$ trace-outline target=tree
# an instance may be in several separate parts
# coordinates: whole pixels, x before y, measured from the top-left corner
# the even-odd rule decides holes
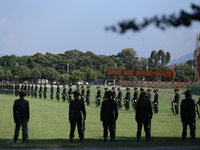
[[[16,73],[21,79],[22,77],[22,81],[24,78],[30,78],[31,76],[31,70],[26,66],[19,66],[18,68],[17,66],[17,71]]]
[[[71,73],[71,80],[74,81],[85,80],[85,76],[84,72],[82,72],[79,70],[73,70]]]
[[[44,70],[45,75],[44,73],[45,78],[52,82],[53,81],[58,81],[60,77],[59,73],[54,69],[50,67],[45,67]]]
[[[93,69],[89,67],[85,67],[81,69],[82,73],[83,71],[85,75],[85,79],[89,82],[94,81],[96,81],[98,73],[97,75],[96,71],[93,70]]]
[[[191,25],[192,23],[192,21],[200,21],[200,7],[194,4],[192,4],[191,7],[193,9],[193,13],[188,13],[182,10],[180,13],[180,14],[177,18],[177,15],[173,14],[168,16],[164,15],[163,14],[161,18],[159,18],[156,16],[153,17],[148,19],[146,17],[142,23],[136,23],[135,20],[125,21],[120,22],[118,25],[118,26],[114,25],[112,26],[106,27],[106,30],[111,30],[115,32],[118,32],[122,34],[126,32],[128,30],[132,30],[136,32],[141,30],[148,26],[148,25],[153,24],[157,27],[163,30],[171,26],[176,27],[182,26],[182,25],[187,27]],[[119,30],[118,28],[119,27]]]
[[[146,70],[147,68],[148,63],[148,59],[144,57],[140,57],[139,64],[139,68],[143,70]]]
[[[31,78],[35,80],[40,79],[41,78],[41,74],[38,68],[33,68],[31,71]]]
[[[5,76],[3,69],[4,68],[0,66],[0,80],[3,80]]]
[[[170,61],[171,58],[170,53],[171,52],[166,52],[166,61],[165,59],[166,63],[166,67],[167,65]]]
[[[5,74],[4,79],[9,81],[10,80],[13,78],[13,75],[10,70],[6,69],[4,69],[4,76]]]
[[[132,48],[124,48],[126,49],[122,49],[122,51],[117,54],[117,58],[121,60],[122,60],[122,61],[124,64],[127,70],[128,69],[137,69],[138,65],[138,61],[137,52]]]
[[[62,81],[63,83],[67,83],[65,82],[69,81],[70,77],[71,76],[67,73],[63,74],[61,74],[60,77],[60,81]]]

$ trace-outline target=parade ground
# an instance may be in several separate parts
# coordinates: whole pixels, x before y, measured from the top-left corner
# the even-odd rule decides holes
[[[126,111],[124,105],[119,111],[119,115],[116,124],[116,142],[110,142],[109,138],[106,144],[103,140],[103,128],[102,123],[100,120],[100,107],[96,107],[95,102],[95,97],[97,92],[97,88],[91,88],[90,106],[85,105],[87,114],[86,113],[85,132],[85,141],[80,144],[77,129],[75,131],[75,136],[72,144],[69,140],[70,125],[69,120],[69,102],[63,102],[61,95],[59,101],[56,100],[56,89],[54,89],[54,99],[50,100],[49,88],[48,91],[46,100],[37,98],[25,97],[25,99],[29,101],[30,109],[30,119],[28,125],[29,142],[22,145],[22,135],[20,130],[19,138],[16,144],[13,143],[13,138],[15,126],[13,118],[13,106],[14,100],[18,98],[13,95],[0,94],[0,107],[1,105],[0,114],[0,149],[14,149],[29,148],[30,150],[37,149],[42,150],[51,149],[55,150],[72,149],[76,150],[83,149],[100,150],[115,149],[119,150],[124,149],[159,149],[199,149],[200,143],[200,118],[197,118],[196,125],[196,141],[190,141],[190,137],[189,126],[187,132],[187,139],[183,142],[181,141],[182,129],[182,124],[180,121],[180,115],[173,115],[171,109],[171,102],[174,97],[174,89],[159,89],[158,93],[159,95],[158,114],[154,114],[151,123],[151,142],[146,142],[145,134],[142,127],[142,134],[141,139],[138,143],[136,140],[137,124],[135,121],[135,112],[134,112],[130,101],[130,110]],[[180,99],[180,103],[184,96],[183,92],[187,89],[179,89]],[[196,103],[199,99],[199,95],[192,95],[192,97]],[[104,87],[100,87],[101,95],[103,98],[104,91]],[[122,89],[124,99],[126,93],[125,89]],[[134,90],[131,88],[131,99],[133,96]],[[151,100],[153,102],[154,95],[153,90]],[[62,87],[61,92],[62,94]]]

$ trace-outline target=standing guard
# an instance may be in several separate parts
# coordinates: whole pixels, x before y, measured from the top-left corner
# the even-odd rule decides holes
[[[97,87],[97,94],[96,98],[97,98],[96,102],[96,106],[98,106],[99,108],[100,104],[101,96],[101,92],[100,87]]]
[[[34,86],[32,82],[31,91],[31,98],[35,97],[34,96]]]
[[[140,99],[137,104],[136,110],[136,114],[137,130],[137,141],[139,141],[141,136],[142,123],[144,126],[144,128],[146,136],[146,141],[150,141],[150,130],[152,130],[148,128],[149,124],[151,124],[152,114],[153,116],[152,110],[151,103],[147,98],[146,100],[147,96],[146,92],[141,92],[140,97]]]
[[[110,133],[111,141],[115,141],[115,135],[116,125],[116,121],[118,117],[118,112],[117,105],[115,101],[113,101],[111,97],[112,97],[113,93],[110,89],[108,92],[107,90],[106,96],[107,100],[102,101],[100,116],[100,121],[103,121],[104,135],[103,133],[104,138],[104,142],[108,141],[107,140],[108,132],[108,126],[109,128]]]
[[[141,86],[140,90],[139,99],[137,100],[140,100],[140,96],[143,91],[144,93],[144,90]]]
[[[148,91],[147,95],[147,99],[151,101],[151,89],[147,89],[147,93]]]
[[[156,89],[154,89],[154,93],[155,93],[154,97],[154,101],[152,102],[154,106],[154,113],[158,113],[158,100],[159,96],[157,92],[159,91]]]
[[[44,99],[46,99],[47,88],[45,83],[44,85],[44,89],[43,94]]]
[[[40,84],[39,93],[39,98],[42,99],[42,84]]]
[[[81,101],[83,101],[84,103],[85,91],[83,84],[81,87],[82,91],[81,92]]]
[[[51,85],[50,94],[51,100],[53,100],[54,88],[52,84]]]
[[[138,98],[138,93],[137,89],[139,88],[135,87],[134,90],[135,91],[133,96],[132,103],[134,110],[135,112],[136,110],[136,109]]]
[[[121,109],[122,107],[121,103],[122,97],[122,93],[120,88],[116,89],[118,90],[117,100],[118,104],[118,109]]]
[[[78,131],[80,142],[83,142],[84,140],[84,136],[82,131],[85,129],[82,129],[82,114],[83,116],[83,120],[85,123],[86,117],[86,113],[85,106],[83,102],[79,100],[80,93],[77,90],[73,92],[74,96],[74,99],[76,100],[71,101],[69,107],[69,115],[70,131],[70,141],[71,143],[74,137],[74,133],[76,125],[77,124]]]
[[[129,109],[130,105],[129,107],[130,97],[130,90],[129,92],[130,88],[127,87],[126,90],[127,91],[125,99],[125,104],[126,110],[130,110]]]
[[[88,105],[90,105],[90,86],[87,86],[86,99],[87,106]]]
[[[112,91],[113,95],[112,96],[112,100],[114,100],[115,102],[116,98],[116,94],[115,87],[112,87]]]
[[[79,85],[75,86],[77,87],[77,91],[80,93]]]
[[[174,100],[170,103],[173,104],[174,102],[176,114],[177,116],[179,113],[179,101],[180,97],[179,92],[178,94],[179,89],[175,89],[174,91],[175,93]]]
[[[14,91],[14,85],[15,84],[11,83],[11,95],[13,95]]]
[[[28,89],[27,94],[28,92],[28,97],[30,97],[30,90],[31,86],[30,88],[30,83],[28,83]]]
[[[106,97],[107,97],[106,94],[108,90],[108,88],[104,88],[104,92],[105,90],[103,100],[107,100]]]
[[[17,84],[17,96],[19,96],[20,90],[20,86],[18,82]]]
[[[21,87],[21,91],[25,90],[24,89],[24,86],[22,81]]]
[[[25,82],[24,89],[25,93],[26,91],[26,96],[27,94],[27,84]]]
[[[181,117],[181,121],[183,125],[182,140],[183,141],[185,140],[187,133],[187,125],[189,124],[190,129],[190,133],[191,139],[193,142],[195,139],[195,128],[196,130],[195,124],[196,120],[195,105],[194,100],[189,97],[191,97],[190,93],[191,95],[190,91],[187,90],[185,93],[185,99],[182,100],[181,105],[181,112],[180,110]]]
[[[64,103],[66,100],[66,88],[64,84],[63,86],[63,90],[62,97]]]
[[[35,88],[34,93],[36,99],[37,97],[37,92],[38,88],[37,84],[35,84]]]
[[[69,98],[69,104],[72,100],[72,87],[71,89],[72,85],[70,83],[68,92]]]
[[[56,95],[57,101],[59,101],[60,95],[60,88],[58,84],[57,86],[57,90]]]

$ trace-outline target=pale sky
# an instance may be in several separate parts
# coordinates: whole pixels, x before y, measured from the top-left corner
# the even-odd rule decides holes
[[[191,3],[193,3],[200,6],[200,2],[196,0],[0,0],[0,54],[7,55],[14,54],[18,56],[25,55],[33,55],[37,52],[42,52],[63,53],[68,50],[78,49],[78,50],[83,52],[90,51],[96,54],[110,55],[119,53],[124,48],[133,48],[136,50],[139,57],[149,57],[152,50],[158,51],[160,49],[171,53],[171,60],[189,53],[193,53],[195,47],[196,33],[200,32],[200,22],[193,22],[190,27],[183,27],[175,28],[171,27],[163,31],[157,28],[152,25],[136,33],[129,31],[122,35],[111,31],[107,32],[105,29],[106,26],[115,25],[119,22],[125,20],[134,19],[138,22],[142,21],[144,17],[152,17],[157,14],[160,18],[163,14],[170,14],[174,13],[178,15],[181,9],[191,13],[192,12]]]

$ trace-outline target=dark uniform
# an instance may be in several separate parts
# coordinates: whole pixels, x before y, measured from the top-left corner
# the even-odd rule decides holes
[[[171,102],[174,103],[175,107],[176,115],[180,114],[179,113],[179,102],[180,96],[178,92],[180,90],[176,89],[174,90],[175,92],[174,100]]]
[[[82,89],[81,94],[81,101],[83,101],[84,103],[85,91],[84,86],[81,86]]]
[[[45,83],[44,85],[44,89],[43,94],[44,99],[46,99],[47,88]]]
[[[15,84],[11,83],[11,89],[10,87],[11,91],[11,95],[13,95],[14,91],[14,85]]]
[[[77,91],[80,93],[79,85],[77,85]]]
[[[27,135],[27,123],[29,119],[29,103],[28,101],[24,99],[25,93],[24,91],[20,92],[20,99],[16,100],[15,101],[13,107],[13,114],[15,125],[15,129],[14,140],[15,144],[18,138],[19,132],[21,126],[22,124],[22,131],[23,139],[23,143],[25,142]]]
[[[62,97],[64,103],[66,100],[66,89],[64,85],[63,87],[63,90]]]
[[[190,131],[191,140],[195,140],[195,126],[194,128],[193,123],[196,121],[195,106],[194,100],[190,98],[190,92],[188,91],[186,91],[185,94],[186,99],[182,100],[181,105],[181,118],[183,125],[182,140],[184,141],[187,134],[187,126],[189,123]]]
[[[31,86],[30,88],[30,83],[28,83],[28,89],[27,92],[29,98],[30,96],[30,90]]]
[[[17,96],[19,96],[20,90],[20,86],[18,82],[17,87]]]
[[[152,102],[154,105],[154,113],[158,113],[158,100],[159,96],[157,92],[159,90],[155,89],[154,88],[154,93],[155,93],[154,97],[154,101]]]
[[[112,96],[112,100],[114,100],[115,102],[116,98],[116,94],[115,87],[112,87],[113,92],[112,90],[113,95]]]
[[[22,92],[24,90],[24,86],[22,82],[21,89]]]
[[[69,104],[72,100],[72,89],[70,84],[69,87],[68,93],[69,97]]]
[[[118,111],[116,102],[111,99],[112,93],[113,95],[112,91],[108,91],[106,97],[107,95],[107,100],[104,100],[102,103],[100,115],[100,120],[103,121],[104,135],[103,133],[104,138],[104,142],[106,142],[108,134],[108,126],[109,128],[111,140],[112,141],[116,140],[115,139],[115,124],[118,117]]]
[[[107,100],[106,96],[107,97],[106,95],[108,90],[108,89],[109,88],[104,88],[105,91],[104,94],[103,100]]]
[[[25,82],[24,89],[25,93],[26,91],[26,96],[27,94],[27,84]]]
[[[90,86],[87,86],[86,97],[86,101],[87,105],[90,105]]]
[[[127,91],[125,99],[125,104],[126,110],[129,110],[130,105],[129,107],[130,97],[130,90],[129,92],[130,88],[126,88]]]
[[[143,90],[145,89],[141,88],[140,89],[139,99],[138,100],[140,99],[142,91],[143,92],[145,91]]]
[[[138,98],[138,93],[137,89],[139,88],[135,87],[134,89],[135,91],[133,97],[133,106],[135,112],[136,110],[136,109]]]
[[[34,95],[34,85],[32,83],[31,90],[31,96],[33,99]]]
[[[36,99],[37,97],[37,92],[38,88],[37,84],[35,84],[35,88],[34,93]]]
[[[52,84],[51,83],[50,95],[52,101],[53,99],[54,88]]]
[[[117,100],[118,104],[118,109],[121,109],[122,105],[121,104],[122,97],[122,93],[119,87],[118,90]]]
[[[101,94],[101,92],[99,88],[101,87],[97,87],[97,91],[98,89],[97,94],[96,98],[97,98],[96,102],[96,106],[100,106]]]
[[[60,95],[59,97],[60,93],[60,89],[59,85],[57,85],[57,89],[56,96],[58,102],[60,97]]]
[[[2,94],[2,87],[3,87],[2,83],[0,83],[0,94]]]
[[[146,141],[150,141],[150,131],[148,127],[149,123],[150,124],[152,117],[153,113],[152,112],[151,102],[147,99],[145,98],[147,97],[146,92],[141,92],[141,99],[138,101],[136,109],[136,114],[137,130],[137,141],[139,141],[141,136],[141,132],[142,124],[144,125],[144,129],[146,134]]]
[[[86,112],[84,103],[78,99],[78,96],[81,94],[77,91],[73,92],[74,95],[75,93],[75,100],[71,101],[70,105],[69,106],[69,121],[71,126],[70,131],[70,142],[72,142],[72,140],[74,137],[74,133],[76,125],[77,123],[79,137],[81,142],[82,141],[83,141],[84,136],[82,132],[82,116],[83,114],[84,121],[86,118]],[[81,114],[82,111],[82,115]]]
[[[42,99],[42,84],[40,84],[39,93],[39,98]]]
[[[147,99],[151,101],[151,92],[150,94],[151,90],[152,89],[147,89],[147,93],[148,91],[147,95]]]

